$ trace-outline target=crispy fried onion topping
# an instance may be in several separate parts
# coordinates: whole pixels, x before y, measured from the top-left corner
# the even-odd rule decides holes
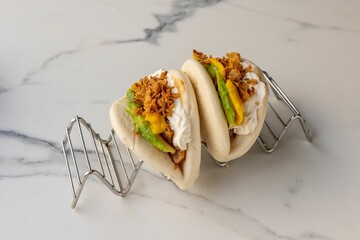
[[[172,87],[167,85],[167,71],[163,71],[159,76],[147,76],[143,77],[140,81],[133,84],[132,89],[134,92],[134,97],[133,102],[137,103],[141,106],[137,109],[135,114],[139,115],[141,114],[145,115],[150,113],[154,114],[155,113],[159,114],[165,117],[171,116],[174,106],[174,100],[180,96],[176,93],[172,93]]]
[[[225,56],[221,58],[214,58],[218,61],[224,66],[225,70],[225,77],[226,81],[231,80],[237,88],[242,99],[245,103],[255,92],[255,88],[253,86],[257,84],[257,80],[245,78],[246,73],[251,71],[252,69],[251,65],[248,65],[245,69],[241,63],[241,57],[239,53],[234,52],[230,52]],[[209,57],[205,54],[201,52],[194,49],[193,52],[194,58],[199,61],[203,65],[211,64],[210,63],[209,59],[213,57],[210,55]]]
[[[171,128],[170,124],[167,118],[169,116],[171,116],[174,108],[174,103],[175,99],[180,97],[178,93],[173,93],[172,90],[174,88],[168,85],[167,75],[167,71],[162,71],[160,75],[152,75],[143,77],[140,81],[133,84],[132,89],[134,92],[134,97],[133,102],[139,105],[135,111],[135,115],[158,114],[163,116],[166,120],[167,127],[165,132],[160,134],[163,139],[171,145],[173,145],[174,132]],[[169,154],[175,164],[180,164],[185,159],[186,155],[186,151],[181,150],[175,146],[176,151],[175,154]]]

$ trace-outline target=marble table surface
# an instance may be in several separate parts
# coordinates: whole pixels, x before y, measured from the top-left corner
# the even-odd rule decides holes
[[[360,238],[360,200],[359,93],[360,83],[358,75],[360,52],[360,2],[355,0],[337,1],[276,0],[272,1],[162,0],[145,1],[97,0],[58,1],[52,0],[0,0],[0,239],[215,239],[354,240]],[[132,82],[160,68],[180,68],[194,48],[215,55],[221,55],[229,51],[237,51],[270,73],[293,101],[307,120],[312,131],[313,143],[308,143],[298,125],[292,126],[284,141],[275,152],[266,155],[256,143],[247,154],[231,163],[229,168],[218,168],[203,151],[200,177],[189,191],[181,191],[144,164],[127,198],[122,198],[114,195],[98,181],[89,180],[75,210],[70,208],[72,197],[60,143],[69,120],[76,115],[85,117],[102,136],[107,136],[111,128],[108,113],[111,103],[124,94]]]

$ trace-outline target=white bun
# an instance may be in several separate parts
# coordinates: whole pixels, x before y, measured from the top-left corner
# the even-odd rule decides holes
[[[198,103],[201,129],[201,136],[206,144],[210,154],[217,160],[221,162],[226,162],[240,157],[248,151],[254,143],[259,135],[266,115],[269,90],[268,85],[260,69],[256,65],[249,61],[244,59],[242,60],[252,65],[253,69],[257,74],[262,82],[264,82],[266,86],[266,95],[263,100],[262,105],[258,110],[257,113],[258,122],[255,130],[252,134],[244,135],[236,135],[231,141],[229,135],[229,131],[227,122],[219,97],[212,80],[202,65],[197,61],[193,59],[188,59],[183,65],[181,69],[189,78],[194,88]]]
[[[155,169],[159,171],[169,178],[181,189],[187,189],[191,187],[199,175],[201,156],[201,142],[199,128],[199,120],[198,109],[195,94],[188,78],[182,72],[175,70],[168,70],[168,74],[174,79],[179,79],[184,83],[186,96],[182,98],[182,104],[187,105],[189,109],[189,113],[191,122],[191,142],[187,144],[186,157],[181,170],[177,165],[173,163],[169,155],[163,152],[155,147],[145,139],[134,134],[135,127],[131,118],[126,111],[127,109],[127,101],[126,97],[121,98],[112,104],[110,111],[110,119],[113,128],[120,140],[141,159]]]

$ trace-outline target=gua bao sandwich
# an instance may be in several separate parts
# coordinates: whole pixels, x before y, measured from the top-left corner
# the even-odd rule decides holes
[[[133,84],[127,92],[127,96],[119,99],[111,106],[110,113],[110,118],[112,126],[120,140],[139,157],[154,168],[158,170],[173,181],[179,188],[184,189],[191,187],[198,176],[201,158],[201,145],[199,119],[197,103],[195,95],[190,81],[181,71],[173,70],[166,71],[158,70],[154,74],[144,77],[137,82]]]
[[[193,85],[198,102],[201,128],[201,136],[205,142],[210,153],[217,161],[224,162],[232,160],[241,156],[247,152],[256,140],[261,130],[266,115],[269,90],[261,71],[256,65],[249,61],[241,58],[240,54],[235,52],[227,53],[225,57],[219,58],[215,58],[208,56],[201,52],[193,50],[193,59],[186,60],[181,69],[189,78]]]

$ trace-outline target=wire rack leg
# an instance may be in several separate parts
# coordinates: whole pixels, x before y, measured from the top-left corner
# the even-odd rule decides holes
[[[73,200],[71,204],[71,208],[75,208],[77,204],[86,182],[91,175],[96,176],[113,193],[122,197],[125,197],[130,190],[143,163],[141,159],[135,164],[129,149],[126,147],[129,165],[131,165],[131,174],[129,179],[128,175],[128,171],[125,166],[124,157],[122,157],[114,135],[112,131],[108,139],[102,139],[92,128],[90,124],[80,117],[77,116],[71,120],[67,128],[65,136],[61,143],[67,170],[73,195]],[[82,149],[77,149],[73,143],[72,137],[71,133],[74,127],[78,128],[79,137]],[[91,150],[86,144],[83,131],[84,127],[89,132],[89,136],[92,140],[93,149]],[[120,162],[121,168],[123,175],[126,180],[126,184],[124,187],[121,183],[119,172],[115,164],[116,160]],[[98,162],[99,170],[92,166],[97,164],[90,164],[91,159],[90,155],[95,155],[94,160]],[[80,174],[80,170],[81,162],[85,162],[85,172]],[[71,166],[68,155],[72,156],[73,162]],[[73,179],[75,176],[78,180],[77,185]],[[101,152],[98,149],[98,145],[100,145]],[[107,168],[107,173],[103,170]],[[76,170],[71,171],[72,168]]]
[[[292,102],[285,93],[275,81],[267,72],[263,71],[266,80],[271,87],[272,91],[277,99],[285,103],[287,107],[292,113],[292,115],[288,121],[282,120],[280,116],[270,102],[269,103],[270,109],[274,112],[277,117],[279,122],[283,125],[283,127],[279,135],[276,135],[272,129],[271,129],[270,125],[265,122],[264,127],[267,127],[275,140],[271,143],[266,143],[263,136],[261,134],[258,138],[257,141],[261,147],[266,153],[270,153],[274,151],[277,147],[284,137],[289,128],[295,120],[298,120],[300,123],[307,140],[310,142],[312,142],[311,133],[307,125],[305,120]]]

